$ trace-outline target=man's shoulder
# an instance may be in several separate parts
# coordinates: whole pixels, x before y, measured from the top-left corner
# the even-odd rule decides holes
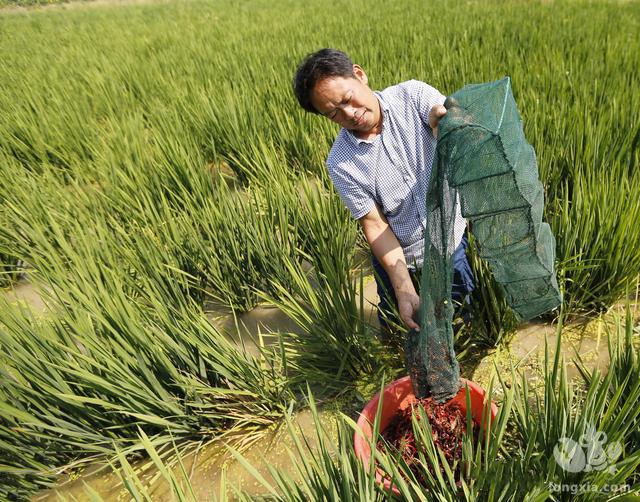
[[[426,87],[430,87],[427,83],[413,79],[406,81],[384,88],[380,93],[385,99],[406,99],[417,94]]]
[[[351,138],[347,137],[350,133],[344,129],[341,128],[331,148],[326,161],[326,165],[330,171],[337,169],[340,165],[350,161],[353,157],[355,153],[355,145]]]
[[[387,88],[380,92],[381,99],[386,103],[388,107],[409,114],[416,113],[425,124],[428,124],[427,119],[428,114],[433,106],[444,103],[445,97],[437,89],[422,81],[416,80],[409,80]]]

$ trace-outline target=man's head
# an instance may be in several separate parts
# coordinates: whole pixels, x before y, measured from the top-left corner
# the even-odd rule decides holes
[[[377,98],[368,86],[368,80],[364,71],[359,65],[355,65],[345,53],[334,49],[323,49],[307,56],[298,67],[294,80],[294,90],[297,100],[304,109],[310,112],[323,115],[343,127],[362,134],[374,131],[380,124],[380,106]]]

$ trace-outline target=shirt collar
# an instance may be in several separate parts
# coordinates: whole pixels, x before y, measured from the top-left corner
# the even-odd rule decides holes
[[[345,128],[346,135],[354,145],[358,146],[362,144],[370,144],[374,142],[377,136],[370,140],[366,140],[361,138],[356,137],[352,132]],[[379,91],[374,91],[374,93],[378,99],[381,109],[381,113],[384,113],[383,122],[388,119],[388,114],[389,108],[388,104],[384,100],[384,99]]]

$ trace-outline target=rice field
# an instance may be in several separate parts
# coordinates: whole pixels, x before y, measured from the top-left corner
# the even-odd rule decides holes
[[[368,400],[378,387],[404,371],[401,356],[390,352],[375,339],[376,327],[365,314],[363,288],[369,274],[367,243],[330,184],[323,164],[337,129],[331,122],[304,114],[294,100],[290,82],[299,59],[325,45],[340,48],[365,68],[375,89],[416,77],[450,95],[464,85],[510,76],[528,141],[534,146],[546,195],[545,217],[557,238],[557,268],[564,299],[558,330],[566,319],[600,314],[635,293],[640,272],[640,4],[633,2],[575,1],[392,1],[373,7],[363,1],[171,1],[166,2],[71,4],[42,8],[0,7],[0,284],[6,289],[29,280],[48,306],[45,314],[0,297],[0,499],[23,500],[56,483],[56,476],[92,462],[111,462],[127,481],[133,498],[144,499],[144,489],[127,466],[140,457],[162,465],[202,441],[226,439],[238,450],[314,398],[320,402]],[[494,446],[486,450],[465,446],[471,467],[462,492],[465,499],[496,500],[513,489],[517,499],[570,499],[570,494],[548,488],[551,483],[615,483],[639,490],[639,374],[637,321],[631,313],[611,330],[611,364],[606,377],[586,370],[579,384],[567,379],[560,359],[549,361],[549,376],[536,399],[525,382],[506,388]],[[384,498],[366,466],[360,466],[349,448],[349,411],[338,444],[317,456],[302,453],[308,484],[299,489],[285,475],[264,491],[287,500],[329,497],[358,500]],[[610,480],[601,471],[567,476],[552,460],[557,439],[583,429],[592,423],[623,444],[624,459]],[[515,323],[481,261],[473,260],[479,278],[474,327],[459,338],[459,357],[473,357],[507,339]],[[234,330],[217,328],[207,316],[213,310],[238,315],[258,307],[278,307],[297,328],[267,332],[251,350],[232,340]],[[433,478],[428,486],[446,500],[461,495],[451,480]],[[400,474],[402,465],[381,459],[405,483],[404,498],[420,498],[416,483]],[[190,500],[188,488],[164,471],[177,499]]]

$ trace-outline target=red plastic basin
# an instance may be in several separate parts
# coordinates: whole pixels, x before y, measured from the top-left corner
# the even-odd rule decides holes
[[[410,377],[406,376],[391,383],[383,389],[383,406],[381,412],[380,431],[384,431],[398,410],[403,410],[410,406],[416,401]],[[357,457],[367,466],[371,456],[369,443],[380,397],[377,393],[364,408],[357,423],[364,434],[364,438],[356,431],[354,435],[354,446]],[[457,395],[452,398],[449,403],[456,403],[466,415],[466,388],[469,388],[472,418],[476,424],[481,424],[485,401],[485,392],[477,383],[461,378],[462,386]],[[387,491],[390,487],[395,495],[401,495],[396,487],[391,487],[391,480],[381,469],[376,468],[376,479]],[[493,401],[490,406],[491,414],[492,423],[497,413],[497,406]]]

